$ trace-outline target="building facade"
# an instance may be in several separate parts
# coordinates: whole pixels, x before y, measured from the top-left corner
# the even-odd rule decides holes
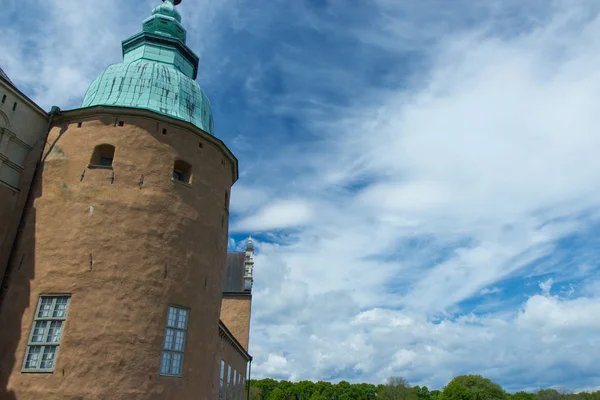
[[[122,42],[124,62],[109,66],[89,87],[81,108],[47,114],[23,95],[21,111],[35,117],[25,119],[1,109],[2,142],[9,140],[11,145],[1,147],[0,192],[2,251],[0,261],[5,259],[0,298],[0,399],[245,399],[247,389],[248,342],[251,290],[244,290],[247,306],[231,310],[227,302],[226,284],[230,271],[227,247],[230,188],[238,178],[238,161],[221,140],[215,137],[210,103],[196,82],[198,58],[186,44],[186,33],[175,5],[181,1],[165,0],[143,23],[141,32]],[[8,106],[19,92],[4,75],[2,89],[7,85]],[[27,154],[14,150],[12,142],[26,143]],[[251,270],[242,270],[242,281],[252,281]],[[2,173],[6,164],[20,175]]]

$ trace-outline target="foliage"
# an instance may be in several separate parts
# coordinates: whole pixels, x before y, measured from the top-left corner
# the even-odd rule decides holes
[[[508,394],[497,384],[490,380],[477,375],[464,375],[453,378],[442,390],[431,390],[425,386],[417,386],[411,387],[406,379],[399,377],[392,377],[386,380],[385,384],[376,385],[364,383],[353,384],[346,381],[341,381],[336,384],[322,381],[314,382],[309,381],[293,382],[283,380],[277,381],[272,379],[250,380],[250,400],[600,400],[600,391],[590,392],[570,393],[563,389],[543,389],[535,393],[519,392],[512,394]]]
[[[450,382],[444,389],[442,393],[441,400],[502,400],[507,397],[501,386],[486,378],[484,378],[478,375],[464,375],[453,378]]]

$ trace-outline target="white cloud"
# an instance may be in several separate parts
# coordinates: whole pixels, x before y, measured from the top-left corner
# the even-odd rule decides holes
[[[543,294],[547,295],[549,294],[553,284],[553,280],[552,278],[548,278],[547,280],[540,283],[539,286],[542,290]]]
[[[314,215],[314,211],[310,202],[300,199],[286,200],[274,201],[261,208],[256,214],[242,219],[233,225],[231,231],[262,231],[298,227],[308,224],[312,219]]]
[[[580,215],[600,205],[597,147],[600,118],[594,107],[600,99],[600,57],[593,49],[600,48],[600,20],[579,2],[577,6],[556,2],[552,17],[519,34],[500,37],[487,31],[450,35],[439,41],[430,60],[430,72],[413,86],[396,91],[364,93],[365,100],[334,120],[314,122],[319,128],[326,127],[331,137],[327,154],[314,154],[311,163],[325,166],[319,173],[295,178],[314,181],[309,192],[318,212],[317,223],[300,229],[293,244],[264,249],[264,263],[275,255],[286,271],[272,278],[257,264],[257,279],[265,289],[256,295],[252,351],[258,353],[274,345],[262,331],[283,326],[295,326],[294,334],[277,341],[289,352],[290,378],[315,379],[330,376],[349,379],[380,381],[392,374],[406,375],[412,382],[440,387],[458,373],[480,373],[502,382],[508,388],[517,389],[560,384],[574,389],[588,386],[598,375],[593,366],[596,326],[592,318],[600,301],[596,295],[582,299],[583,292],[571,292],[568,300],[548,296],[550,288],[524,302],[509,297],[504,307],[501,301],[483,315],[453,316],[464,300],[493,293],[510,296],[500,285],[504,279],[529,275],[531,264],[546,257],[550,260],[538,265],[533,276],[560,268],[566,280],[572,275],[552,263],[553,256],[563,251],[558,241],[569,235],[580,235],[599,220],[595,212],[581,219]],[[338,188],[364,180],[357,194],[336,189],[336,197],[324,191],[325,184]],[[326,298],[344,293],[341,305]],[[360,352],[347,352],[352,343],[361,343]],[[323,306],[325,300],[337,306],[334,313]],[[390,38],[383,47],[389,50],[397,38]],[[256,373],[262,374],[263,361],[256,362]],[[572,354],[587,354],[582,359],[572,360]],[[283,318],[284,309],[295,317]],[[294,297],[287,291],[301,288]]]
[[[256,210],[265,203],[266,203],[269,198],[268,192],[264,190],[254,187],[250,187],[241,183],[237,183],[231,188],[230,205],[230,210],[234,213],[244,213],[251,212]]]
[[[485,288],[480,291],[480,295],[484,296],[485,295],[499,293],[503,291],[499,288],[497,287],[494,287],[490,288]]]

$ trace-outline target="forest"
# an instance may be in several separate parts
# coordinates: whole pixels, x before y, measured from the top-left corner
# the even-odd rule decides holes
[[[600,391],[575,393],[565,389],[542,389],[535,392],[524,392],[508,393],[499,385],[484,377],[477,375],[462,375],[454,378],[441,390],[430,390],[425,386],[411,386],[406,379],[399,377],[391,377],[383,384],[376,385],[364,383],[353,384],[343,381],[336,384],[321,381],[317,382],[305,381],[296,382],[278,381],[272,379],[250,380],[249,400],[370,400],[374,399],[393,400],[600,400]]]

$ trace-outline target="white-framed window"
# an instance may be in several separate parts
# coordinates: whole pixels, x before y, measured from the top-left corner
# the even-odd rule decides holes
[[[236,383],[237,390],[236,391],[236,400],[240,400],[242,391],[241,382],[241,373],[238,373]]]
[[[219,400],[223,400],[224,387],[225,371],[225,364],[224,360],[221,360],[220,367],[220,377],[219,396]]]
[[[161,375],[182,376],[182,369],[188,319],[189,309],[170,305],[168,310],[165,334],[160,371]]]
[[[68,307],[70,299],[70,295],[42,295],[39,299],[28,344],[26,351],[25,358],[22,370],[25,372],[53,372],[57,354],[64,327]]]

